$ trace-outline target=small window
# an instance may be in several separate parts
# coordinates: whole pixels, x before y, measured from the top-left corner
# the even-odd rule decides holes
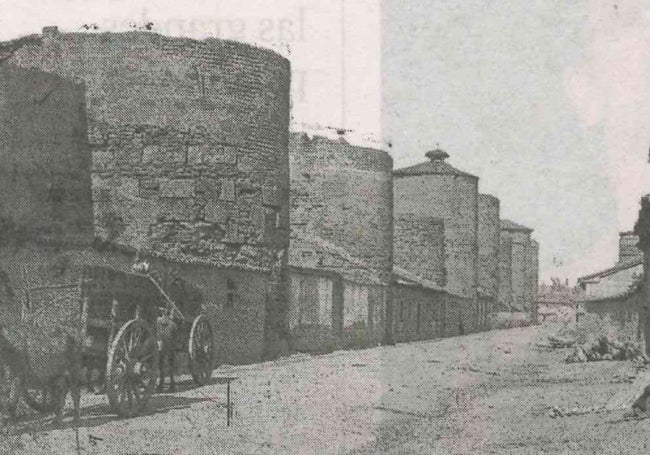
[[[235,282],[231,279],[227,279],[227,295],[226,306],[228,307],[232,307],[235,305],[237,297],[236,288]]]
[[[400,314],[399,316],[400,322],[404,322],[405,308],[405,303],[406,302],[402,301],[400,303]]]

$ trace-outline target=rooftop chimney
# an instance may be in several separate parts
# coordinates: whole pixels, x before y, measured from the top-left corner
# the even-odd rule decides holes
[[[642,251],[637,246],[639,239],[637,235],[632,232],[621,232],[619,235],[619,263],[625,263],[635,261],[641,259],[643,255]]]
[[[43,27],[42,32],[43,37],[49,37],[47,38],[53,37],[59,34],[58,27],[56,26],[45,26],[47,27]]]
[[[425,153],[425,156],[431,161],[442,161],[449,157],[449,156],[446,152],[441,149],[437,148],[439,149],[432,150]]]

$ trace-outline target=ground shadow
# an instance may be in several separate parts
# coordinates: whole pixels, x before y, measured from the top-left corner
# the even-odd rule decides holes
[[[53,414],[29,414],[18,418],[10,423],[10,434],[15,435],[40,433],[55,430],[62,430],[74,428],[71,416],[73,411],[68,407],[62,425],[53,425]],[[212,401],[215,407],[223,407],[225,412],[226,403],[224,399],[219,400],[211,396],[205,396],[192,398],[179,396],[167,393],[153,395],[144,411],[134,418],[164,413],[171,410],[188,408],[194,403]],[[80,412],[81,416],[80,428],[92,428],[112,421],[121,420],[111,409],[107,402],[83,407]],[[188,386],[184,381],[176,386],[182,385],[187,390],[192,388],[192,380]],[[178,387],[177,392],[183,390]]]

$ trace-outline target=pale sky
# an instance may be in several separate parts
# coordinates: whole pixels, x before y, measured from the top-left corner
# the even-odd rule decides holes
[[[500,197],[503,216],[535,228],[534,236],[541,244],[540,258],[541,280],[554,276],[574,278],[612,265],[616,258],[618,231],[632,229],[640,195],[650,191],[648,156],[650,135],[650,3],[642,1],[608,3],[590,0],[562,2],[507,0],[422,1],[418,0],[215,0],[211,1],[141,0],[62,0],[20,1],[0,0],[0,41],[39,32],[43,26],[56,25],[64,32],[78,31],[81,24],[96,23],[102,31],[127,31],[130,23],[154,22],[154,32],[175,36],[230,38],[272,48],[292,60],[293,130],[348,127],[351,142],[381,144],[390,141],[396,168],[424,160],[424,152],[439,145],[450,153],[450,164],[480,176],[480,190]]]
[[[541,280],[552,276],[575,278],[611,266],[617,258],[618,230],[631,230],[636,220],[640,195],[650,192],[648,153],[650,138],[650,7],[649,1],[610,2],[583,0],[563,2],[507,0],[421,1],[384,0],[382,29],[383,109],[383,134],[392,140],[396,168],[423,160],[423,153],[439,144],[451,155],[449,163],[480,176],[480,190],[500,197],[502,216],[536,229],[533,235],[540,243]]]

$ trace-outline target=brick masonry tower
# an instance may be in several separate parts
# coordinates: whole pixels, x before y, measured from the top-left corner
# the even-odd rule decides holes
[[[396,220],[404,217],[421,218],[436,217],[444,222],[444,249],[447,290],[462,297],[472,299],[476,297],[478,281],[478,177],[458,170],[447,163],[448,154],[441,150],[426,152],[427,162],[400,169],[394,171],[394,211]],[[415,258],[420,252],[412,250],[412,271],[417,265]]]

